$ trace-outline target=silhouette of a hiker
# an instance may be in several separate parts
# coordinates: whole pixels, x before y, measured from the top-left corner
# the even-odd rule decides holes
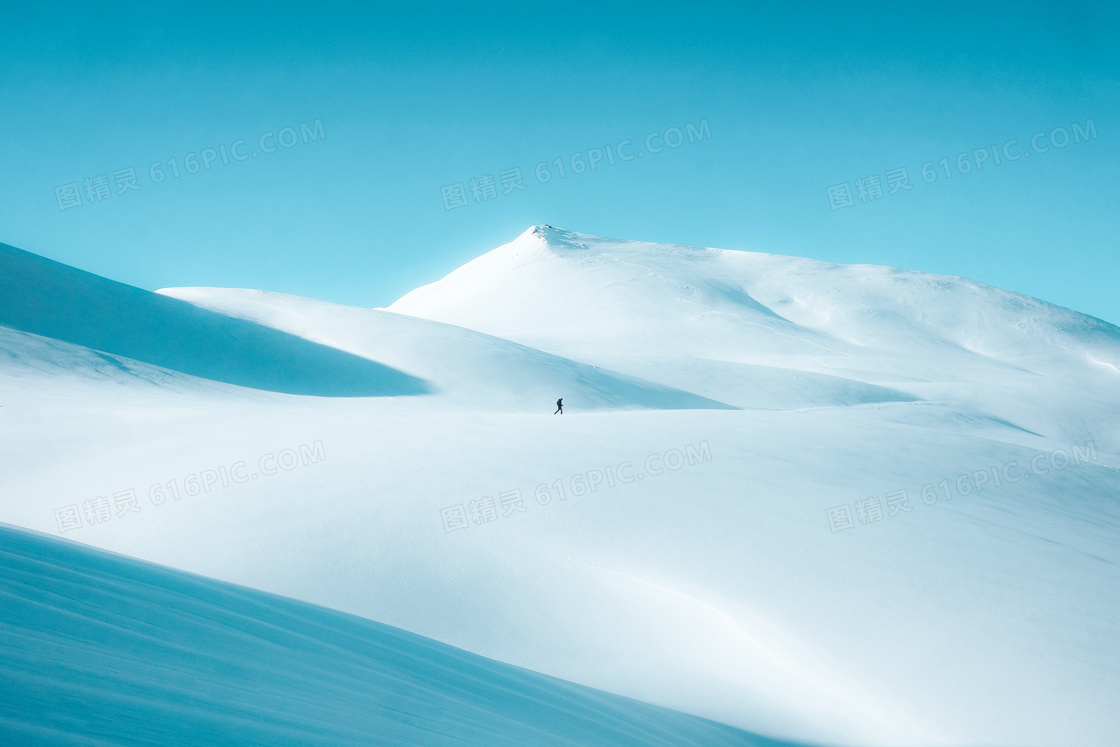
[[[555,414],[563,414],[563,411],[562,398],[561,398],[556,401],[557,407],[557,411],[553,413]]]

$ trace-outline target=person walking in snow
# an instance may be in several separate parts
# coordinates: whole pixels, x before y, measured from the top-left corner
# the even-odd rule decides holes
[[[563,414],[563,411],[562,398],[561,398],[556,401],[557,407],[557,411],[553,413],[555,414]]]

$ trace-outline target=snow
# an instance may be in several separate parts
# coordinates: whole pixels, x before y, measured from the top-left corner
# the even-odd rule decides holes
[[[454,326],[382,311],[340,306],[281,294],[235,289],[175,288],[160,293],[270,328],[281,329],[292,335],[387,364],[437,386],[446,403],[478,409],[524,412],[553,398],[553,392],[566,392],[586,410],[642,408],[670,409],[699,408],[732,409],[731,406],[668,387],[617,374],[494,337]]]
[[[1048,419],[1067,415],[1073,429],[1064,439],[1083,437],[1077,428],[1103,405],[1114,417],[1116,378],[1099,375],[1098,367],[1120,365],[1120,330],[1106,322],[1034,299],[967,280],[876,266],[847,266],[778,255],[604,239],[538,225],[506,245],[464,265],[440,281],[411,292],[389,307],[392,311],[447,322],[655,380],[690,381],[695,392],[737,377],[742,399],[725,396],[731,404],[749,403],[759,371],[740,368],[745,365],[775,366],[781,379],[788,382],[791,371],[831,375],[870,385],[899,389],[914,397],[976,408],[1034,430],[1055,426]],[[1022,405],[1039,397],[1062,404],[1056,413]],[[1015,402],[999,402],[1013,388]],[[847,397],[834,404],[855,404]]]
[[[4,298],[0,320],[4,327],[74,344],[202,378],[270,391],[321,396],[375,396],[420,394],[427,391],[422,383],[380,364],[265,327],[207,311],[192,305],[102,278],[0,244],[0,298]]]
[[[81,543],[378,621],[513,665],[783,739],[829,744],[984,744],[1109,745],[1120,730],[1120,630],[1120,506],[1120,330],[1092,317],[971,281],[881,267],[845,266],[768,254],[610,240],[539,226],[384,309],[359,309],[261,291],[190,288],[148,294],[19,255],[23,300],[1,294],[0,369],[0,446],[10,467],[0,472],[0,521],[57,534],[55,508],[135,488],[142,510],[64,533]],[[247,390],[216,368],[206,381],[154,354],[162,325],[190,346],[205,338],[212,361],[243,354],[244,337],[187,335],[184,321],[204,312],[211,330],[270,330],[323,368],[311,377],[279,363],[272,379]],[[259,478],[152,505],[148,487],[240,463]],[[71,332],[84,312],[61,282],[113,300],[113,351]],[[376,365],[380,397],[294,396],[275,377],[330,395],[335,366]],[[440,510],[487,496],[495,500],[496,519],[447,533]],[[878,497],[883,519],[831,532],[826,509]],[[260,457],[318,444],[326,457],[266,476]],[[66,320],[60,332],[18,314],[27,297]],[[610,467],[613,483],[575,496],[571,476],[587,482]],[[526,509],[503,516],[499,494],[520,489]],[[887,494],[906,488],[910,509],[889,516]],[[155,307],[165,315],[130,337],[130,322]],[[982,473],[990,482],[965,496],[956,487],[959,475],[972,487]],[[656,474],[678,451],[698,458]],[[640,479],[616,480],[625,461]],[[552,497],[544,506],[534,496],[542,484]],[[566,414],[550,414],[562,395]]]
[[[372,744],[563,744],[604,742],[634,745],[782,745],[714,723],[607,694],[493,661],[385,625],[0,525],[0,591],[5,609],[0,625],[4,649],[0,728],[7,744]]]

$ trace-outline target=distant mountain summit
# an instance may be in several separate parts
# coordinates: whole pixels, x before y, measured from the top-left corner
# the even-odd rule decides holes
[[[892,389],[895,399],[921,399],[960,405],[1039,431],[1051,420],[1041,410],[1067,413],[1071,407],[1094,421],[1092,399],[1108,401],[1120,380],[1120,327],[1034,298],[967,279],[873,265],[847,265],[773,254],[604,238],[536,224],[511,241],[459,267],[440,280],[410,292],[387,308],[393,311],[473,329],[559,355],[677,387],[739,406],[781,408],[806,398],[824,405],[882,399],[857,388],[871,386]],[[796,380],[799,395],[786,396]]]
[[[954,354],[979,355],[1014,365],[1057,357],[1117,371],[1120,364],[1120,327],[1037,299],[966,279],[872,265],[846,265],[772,254],[603,238],[536,224],[510,242],[467,263],[437,281],[410,292],[390,306],[390,310],[444,321],[508,337],[538,341],[568,338],[577,330],[584,341],[605,340],[625,345],[627,336],[638,334],[644,343],[659,339],[665,349],[727,356],[726,343],[749,341],[744,362],[761,362],[767,355],[789,350],[778,338],[793,333],[837,351],[855,348],[918,354],[932,346]]]

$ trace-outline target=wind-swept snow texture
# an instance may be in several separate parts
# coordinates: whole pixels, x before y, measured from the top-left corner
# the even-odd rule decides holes
[[[0,525],[0,743],[7,745],[468,745],[786,745],[715,723],[506,665],[385,625],[319,607],[215,581]]]
[[[359,309],[261,291],[182,287],[148,294],[24,257],[43,277],[18,286],[37,314],[0,299],[25,320],[0,329],[0,521],[59,534],[58,508],[72,511],[64,537],[141,559],[376,620],[499,661],[777,738],[832,745],[1004,745],[1115,747],[1120,716],[1120,329],[1076,312],[968,280],[873,266],[844,266],[778,255],[605,239],[539,226],[384,309]],[[78,316],[62,287],[74,281],[121,307],[155,304],[188,339],[197,312],[221,329],[265,330],[424,382],[418,396],[304,397],[199,379],[149,356],[99,348],[89,338],[44,325],[57,307]],[[320,455],[276,470],[281,453]],[[132,318],[114,311],[114,335],[127,336]],[[236,463],[248,480],[222,484]],[[135,490],[136,511],[115,503]],[[86,513],[103,496],[110,514]]]

